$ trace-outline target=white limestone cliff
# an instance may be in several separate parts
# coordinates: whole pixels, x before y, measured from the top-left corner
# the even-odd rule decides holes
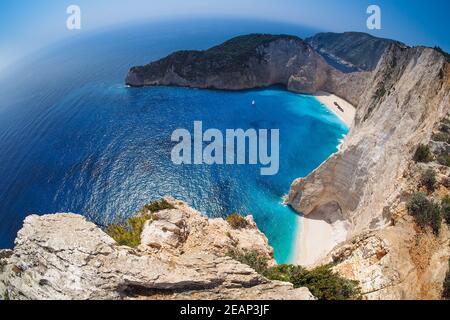
[[[315,243],[315,249],[323,254],[315,256],[308,264],[327,262],[326,255],[340,244],[352,247],[352,252],[339,267],[344,275],[352,274],[364,283],[373,283],[365,288],[368,298],[437,298],[437,294],[427,297],[412,288],[418,273],[417,264],[409,263],[411,255],[405,253],[405,244],[418,235],[413,230],[414,222],[392,226],[393,218],[402,203],[404,212],[404,196],[411,188],[411,182],[407,174],[413,154],[420,143],[428,143],[435,126],[450,110],[450,68],[445,56],[437,50],[422,47],[406,48],[394,45],[386,52],[376,68],[367,79],[364,90],[357,102],[357,112],[355,122],[339,151],[306,178],[299,179],[294,182],[289,193],[289,202],[292,207],[305,215],[305,221],[319,220],[329,224],[328,234],[322,234],[324,238],[340,240],[332,243],[325,241]],[[448,242],[444,236],[433,252],[441,259],[430,257],[426,270],[440,270],[439,280],[441,285],[448,265]],[[371,255],[361,258],[362,253],[374,252],[373,256],[382,255],[375,248],[396,252],[379,258],[384,261],[370,275]],[[436,284],[435,277],[431,276],[423,281]],[[368,232],[374,232],[368,239],[358,240]],[[381,290],[385,285],[392,290]],[[303,237],[300,241],[309,241]],[[398,279],[392,282],[392,276]],[[416,277],[409,278],[414,273]],[[403,282],[403,288],[398,287]]]

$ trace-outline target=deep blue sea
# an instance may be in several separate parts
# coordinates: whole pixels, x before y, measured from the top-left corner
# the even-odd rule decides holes
[[[146,63],[179,49],[202,49],[219,43],[232,36],[252,32],[291,33],[304,37],[315,33],[310,30],[267,22],[216,20],[153,23],[124,27],[76,37],[42,51],[4,71],[0,76],[0,248],[10,247],[26,215],[60,212],[73,212],[85,215],[103,224],[118,216],[130,216],[145,204],[164,196],[179,198],[211,217],[224,217],[233,212],[253,214],[258,225],[271,241],[278,262],[290,262],[299,217],[281,202],[294,179],[305,176],[317,167],[334,152],[347,129],[343,123],[312,97],[289,93],[280,88],[232,92],[163,87],[153,88],[128,88],[123,85],[129,67]],[[171,163],[171,133],[178,128],[192,129],[195,120],[202,120],[204,128],[233,129],[280,129],[280,173],[275,176],[260,176],[259,166],[244,165],[226,166],[219,165],[177,166]]]

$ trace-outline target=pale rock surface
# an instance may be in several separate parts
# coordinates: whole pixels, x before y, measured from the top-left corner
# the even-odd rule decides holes
[[[450,154],[450,144],[449,144],[445,142],[431,141],[430,144],[430,148],[433,153],[440,155]]]
[[[437,239],[431,231],[426,233],[418,233],[416,228],[410,217],[406,216],[398,224],[376,232],[370,232],[357,237],[333,250],[328,258],[330,262],[338,263],[333,269],[348,279],[359,280],[364,299],[375,300],[440,300],[442,293],[442,287],[448,268],[448,263],[450,256],[448,248],[449,244],[449,234],[446,227]]]
[[[331,202],[339,204],[339,214],[351,223],[348,239],[365,231],[379,228],[389,224],[390,218],[385,209],[399,196],[399,184],[407,165],[413,154],[418,143],[428,141],[435,123],[448,112],[450,95],[449,84],[449,68],[443,56],[433,49],[422,48],[402,49],[394,47],[386,54],[369,80],[364,95],[360,98],[354,126],[342,145],[340,150],[306,178],[294,181],[289,194],[289,203],[295,210],[313,218],[317,210]]]
[[[141,246],[144,250],[118,246],[116,242],[95,225],[81,216],[72,214],[60,214],[41,216],[30,216],[26,218],[23,228],[19,231],[13,251],[0,251],[0,296],[4,297],[6,292],[10,299],[191,299],[199,298],[212,299],[315,299],[306,288],[294,289],[290,283],[272,282],[264,278],[249,267],[224,255],[230,245],[238,244],[239,248],[260,249],[271,258],[272,250],[267,244],[267,240],[254,225],[248,229],[249,234],[244,230],[232,232],[233,238],[227,242],[228,235],[224,234],[229,228],[223,220],[210,221],[183,203],[171,199],[177,209],[163,211],[158,214],[160,219],[146,226],[143,238],[149,242]],[[207,232],[215,232],[208,236]]]
[[[437,182],[442,181],[449,173],[449,168],[432,163],[417,163],[409,161],[406,169],[398,183],[400,196],[382,213],[391,217],[389,225],[374,231],[368,231],[354,237],[333,249],[325,259],[321,259],[319,263],[336,263],[334,270],[347,278],[359,281],[361,286],[364,299],[377,300],[383,299],[436,300],[440,299],[442,295],[443,284],[448,268],[448,262],[450,258],[450,234],[447,227],[444,223],[439,236],[434,235],[430,229],[423,230],[416,225],[412,216],[408,214],[405,201],[412,193],[416,192],[419,185],[422,173],[431,167],[437,174]],[[435,193],[438,200],[450,192],[448,188],[440,187]],[[378,228],[375,224],[371,228]]]
[[[246,216],[248,227],[244,229],[234,229],[223,219],[210,219],[204,216],[181,201],[176,201],[169,198],[168,201],[175,204],[176,209],[161,211],[155,214],[157,220],[151,223],[147,222],[142,233],[140,250],[148,251],[161,257],[169,255],[177,255],[187,252],[210,252],[222,256],[227,254],[230,249],[237,249],[241,251],[255,251],[268,259],[270,265],[274,265],[273,250],[270,246],[267,238],[257,227],[252,216]]]

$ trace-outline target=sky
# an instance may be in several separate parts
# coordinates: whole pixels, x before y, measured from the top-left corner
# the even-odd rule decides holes
[[[193,17],[230,17],[268,20],[296,24],[320,30],[337,32],[352,31],[367,32],[377,36],[390,38],[404,42],[409,45],[439,46],[450,53],[450,0],[339,0],[167,0],[38,0],[34,1],[24,0],[0,1],[0,69],[12,64],[18,59],[25,57],[35,51],[71,37],[122,24]],[[78,5],[81,10],[82,29],[69,31],[66,27],[67,14],[66,10],[69,5]],[[381,30],[368,30],[366,24],[368,16],[367,9],[369,5],[378,5],[381,9]]]

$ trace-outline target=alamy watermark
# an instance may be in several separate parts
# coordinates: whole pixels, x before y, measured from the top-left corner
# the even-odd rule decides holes
[[[260,171],[261,175],[267,176],[276,175],[279,171],[279,129],[249,129],[244,131],[243,129],[228,129],[223,132],[217,129],[209,129],[203,132],[203,123],[200,121],[195,121],[193,135],[188,129],[178,129],[173,132],[171,140],[177,143],[172,150],[171,155],[172,162],[177,165],[199,165],[203,164],[210,165],[241,165],[248,164],[261,166]]]
[[[66,26],[68,30],[80,30],[81,28],[81,8],[77,5],[71,5],[67,7],[66,12],[69,15],[66,21]]]
[[[381,25],[381,10],[380,6],[376,5],[370,5],[367,9],[367,14],[371,15],[368,17],[366,25],[369,30],[381,30],[382,26]]]
[[[66,21],[66,26],[68,30],[81,30],[81,10],[80,6],[76,5],[71,5],[67,7],[66,12],[69,15]],[[367,14],[371,16],[367,17],[366,25],[369,30],[379,30],[382,28],[381,23],[381,10],[380,6],[376,5],[370,5],[367,9]]]

